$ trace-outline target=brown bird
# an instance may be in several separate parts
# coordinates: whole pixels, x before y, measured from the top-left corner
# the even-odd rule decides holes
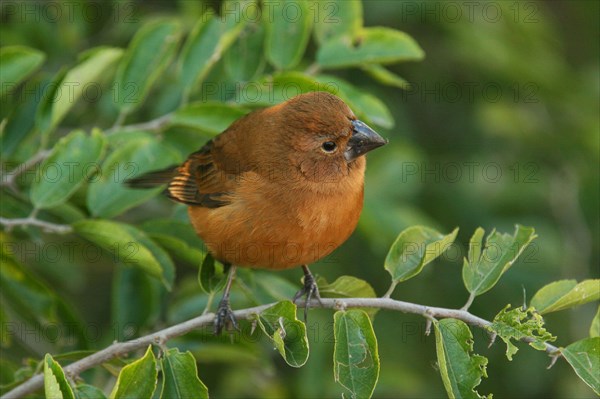
[[[127,182],[131,187],[145,188],[167,183],[166,196],[187,205],[190,219],[198,235],[202,238],[213,257],[229,267],[228,280],[215,318],[215,333],[219,334],[226,323],[237,325],[229,304],[229,293],[236,266],[279,270],[301,266],[304,272],[304,287],[294,296],[294,301],[306,294],[306,304],[319,295],[315,281],[307,265],[328,255],[348,238],[356,227],[363,204],[364,173],[366,164],[364,154],[388,142],[360,120],[340,98],[326,92],[313,92],[300,95],[278,105],[252,112],[236,121],[228,128],[190,156],[182,165],[147,174]]]

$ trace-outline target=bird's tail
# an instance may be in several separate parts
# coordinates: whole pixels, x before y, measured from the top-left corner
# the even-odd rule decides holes
[[[145,189],[150,188],[154,188],[164,184],[168,184],[178,173],[178,166],[171,166],[161,170],[150,172],[134,178],[125,180],[125,184],[132,188],[141,188]]]

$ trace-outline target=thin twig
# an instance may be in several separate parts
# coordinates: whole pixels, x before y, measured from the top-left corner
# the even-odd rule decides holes
[[[37,219],[34,214],[26,218],[18,218],[12,219],[0,217],[0,224],[8,228],[9,230],[17,226],[34,226],[42,228],[44,231],[59,234],[67,234],[73,231],[71,226],[67,225],[57,224]]]
[[[163,343],[170,339],[181,336],[189,332],[212,324],[215,316],[213,312],[186,321],[156,332],[130,341],[112,344],[108,347],[64,367],[65,373],[73,378],[83,372],[115,358],[146,347],[151,344]],[[463,310],[433,307],[385,298],[349,298],[341,299],[321,298],[320,302],[314,299],[310,304],[311,309],[319,307],[333,309],[338,309],[342,303],[344,308],[352,308],[361,307],[385,309],[421,315],[425,317],[442,318],[452,318],[461,320],[471,325],[485,329],[492,323]],[[1,399],[18,399],[43,387],[43,374],[37,374],[25,382],[4,395]],[[237,319],[253,319],[253,316],[273,305],[274,303],[240,310],[233,312]],[[559,356],[559,348],[546,343],[546,352],[552,356]],[[299,301],[298,306],[305,307],[305,302]],[[524,343],[532,340],[523,339]]]
[[[26,161],[19,165],[11,171],[5,173],[0,182],[0,186],[5,186],[9,188],[14,192],[18,192],[16,185],[16,180],[21,174],[30,169],[36,165],[50,155],[51,150],[44,149],[39,151]]]
[[[108,135],[114,134],[116,131],[122,132],[127,132],[139,130],[146,131],[156,132],[160,131],[169,124],[173,114],[165,114],[165,115],[149,121],[141,123],[121,126],[122,125],[116,125],[109,129],[104,132]]]
[[[312,63],[305,71],[305,74],[313,76],[319,73],[320,71],[320,65],[316,63]]]

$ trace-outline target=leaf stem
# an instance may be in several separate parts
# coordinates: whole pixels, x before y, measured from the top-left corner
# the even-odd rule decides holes
[[[398,283],[397,281],[392,281],[392,282],[388,290],[384,295],[383,298],[390,298],[390,297],[395,289]]]
[[[469,308],[472,304],[476,296],[476,294],[472,293],[471,292],[467,301],[464,306],[460,309],[467,312]]]
[[[165,342],[170,339],[181,336],[189,332],[213,324],[215,313],[208,313],[139,338],[124,342],[117,342],[93,354],[68,365],[64,367],[65,372],[72,378],[89,369],[98,366],[115,358],[146,347],[157,342]],[[452,318],[461,320],[469,324],[486,330],[492,323],[464,310],[433,307],[386,298],[322,298],[310,302],[310,308],[319,308],[338,309],[341,302],[344,308],[376,308],[415,314],[435,318]],[[43,374],[38,374],[5,394],[1,399],[17,399],[34,392],[43,387]],[[261,312],[275,303],[238,310],[233,312],[237,319],[252,319],[253,315]],[[547,353],[553,357],[560,357],[559,348],[545,342]],[[298,306],[303,307],[307,304],[303,301],[299,301]],[[523,342],[530,342],[530,339],[524,338]]]

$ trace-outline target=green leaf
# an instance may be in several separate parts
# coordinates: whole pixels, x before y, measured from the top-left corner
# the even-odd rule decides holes
[[[202,290],[208,294],[215,292],[217,292],[222,289],[226,281],[226,275],[224,272],[222,264],[218,263],[218,271],[215,265],[216,261],[210,253],[207,253],[199,269],[198,276],[199,284]]]
[[[270,76],[265,77],[256,82],[251,82],[241,88],[244,94],[241,98],[242,103],[246,105],[259,106],[265,106],[277,104],[285,101],[300,94],[315,91],[326,91],[334,94],[339,91],[337,85],[327,82],[321,83],[311,76],[298,72],[284,72]]]
[[[52,81],[44,85],[41,93],[41,97],[36,110],[35,119],[35,125],[42,134],[42,140],[46,140],[53,127],[53,108],[56,101],[55,99],[61,96],[59,89],[67,73],[67,69],[63,66],[52,79]]]
[[[556,311],[567,309],[600,299],[600,279],[586,280],[578,284],[573,280],[562,280],[551,283],[538,290],[531,300],[531,305],[541,314],[545,314]]]
[[[321,297],[328,298],[375,298],[376,294],[371,285],[367,282],[361,279],[351,276],[341,276],[332,283],[328,283],[324,278],[319,276],[317,279],[317,283]],[[365,311],[372,319],[377,312],[379,310],[375,308],[357,308]]]
[[[416,61],[424,58],[424,52],[416,42],[406,33],[389,28],[381,27],[362,28],[354,37],[346,36],[338,36],[322,44],[317,53],[316,58],[319,65],[324,68],[345,68],[370,63],[386,64],[404,61]]]
[[[42,96],[39,92],[35,95],[29,95],[19,101],[13,106],[4,122],[0,124],[0,141],[3,143],[0,149],[0,153],[4,159],[10,159],[19,149],[27,146],[29,137],[32,132],[35,125],[35,118],[31,117],[35,114]]]
[[[109,397],[111,399],[132,398],[141,399],[152,398],[154,392],[157,384],[157,378],[158,374],[156,366],[156,360],[150,345],[143,357],[131,363],[124,367],[119,374],[117,381]]]
[[[248,110],[232,105],[216,102],[202,103],[198,102],[187,105],[175,111],[170,121],[171,124],[197,130],[208,133],[212,135],[216,135],[222,132],[230,126],[236,120],[248,113]]]
[[[138,176],[148,171],[162,169],[179,163],[180,157],[178,153],[168,145],[154,139],[145,139],[133,140],[113,151],[104,161],[99,174],[92,179],[87,192],[87,206],[93,216],[98,217],[111,218],[118,215],[131,208],[142,203],[161,192],[161,188],[142,190],[138,190],[130,188],[124,184],[125,180]]]
[[[358,309],[352,309],[348,311],[337,311],[334,315],[334,336],[335,340],[334,349],[334,380],[345,388],[344,397],[347,392],[352,398],[370,398],[378,380],[380,365],[379,360],[377,339],[373,330],[369,316],[363,311]]]
[[[289,366],[296,367],[300,367],[306,363],[309,353],[309,349],[305,323],[296,319],[296,306],[290,301],[281,301],[261,312],[258,316],[258,322],[262,330],[274,343],[276,348]]]
[[[369,283],[364,280],[351,276],[339,276],[333,283],[329,283],[322,277],[317,278],[320,295],[327,298],[374,298],[376,295],[374,290]]]
[[[49,157],[43,162],[32,185],[30,194],[32,203],[39,209],[52,207],[60,204],[67,200],[81,185],[85,178],[89,178],[96,169],[96,162],[102,155],[105,142],[101,132],[95,128],[89,136],[79,130],[73,132],[58,141]]]
[[[443,383],[449,398],[492,398],[491,394],[487,396],[481,396],[475,389],[480,384],[482,377],[487,377],[486,366],[488,362],[487,358],[473,353],[473,336],[468,326],[462,321],[455,319],[444,319],[439,321],[434,321],[436,341],[436,349],[439,368]]]
[[[541,315],[531,307],[525,310],[520,307],[510,310],[511,305],[508,305],[497,314],[488,329],[499,336],[507,345],[506,355],[509,361],[512,361],[512,356],[517,353],[518,349],[510,340],[514,339],[518,341],[525,338],[530,338],[529,345],[535,349],[543,351],[546,350],[545,342],[551,342],[557,340],[554,336],[544,328],[544,321]]]
[[[138,268],[148,274],[161,280],[170,291],[174,278],[174,265],[164,250],[157,245],[142,232],[132,226],[107,220],[82,220],[73,224],[76,233],[113,254],[115,261]]]
[[[590,337],[599,337],[600,335],[600,306],[599,306],[595,316],[594,317],[591,324],[589,332]]]
[[[67,71],[61,79],[53,93],[53,97],[45,97],[44,100],[50,102],[43,108],[45,113],[49,113],[49,116],[43,119],[49,123],[40,129],[44,132],[50,131],[60,123],[77,101],[89,87],[89,84],[95,84],[102,74],[106,74],[110,67],[118,61],[122,56],[123,50],[118,48],[102,47],[98,47],[87,51],[82,54],[77,64]]]
[[[309,3],[305,0],[283,0],[270,4],[268,17],[264,18],[266,22],[266,31],[265,54],[268,61],[277,69],[290,69],[297,65],[302,58],[309,40],[312,26],[312,13],[309,12]]]
[[[32,48],[24,46],[6,46],[0,48],[0,70],[3,72],[0,75],[0,95],[4,96],[9,92],[16,87],[30,75],[41,66],[45,59],[45,53]]]
[[[78,399],[104,399],[107,397],[102,390],[98,388],[91,385],[85,384],[80,384],[75,387],[75,397]]]
[[[343,80],[333,76],[327,75],[320,75],[315,78],[319,83],[329,91],[338,96],[348,104],[355,113],[363,122],[375,124],[388,129],[394,127],[394,120],[388,108],[380,99],[373,95],[368,93],[362,89],[358,88]]]
[[[458,232],[458,228],[454,229],[450,234],[444,235],[433,229],[422,226],[415,226],[406,229],[399,234],[389,251],[384,264],[385,269],[391,274],[392,279],[395,283],[407,280],[415,276],[421,272],[423,267],[441,255],[454,241]]]
[[[197,366],[196,361],[191,352],[180,353],[177,347],[166,351],[161,362],[164,381],[160,397],[166,399],[172,399],[179,398],[184,399],[191,398],[195,398],[199,399],[208,398],[208,390],[197,374]]]
[[[485,232],[482,228],[478,228],[470,240],[468,258],[464,258],[462,273],[464,283],[468,291],[474,295],[480,295],[491,289],[498,281],[503,273],[509,269],[527,246],[537,237],[533,228],[517,225],[513,236],[506,234],[502,234],[498,233],[494,230],[487,236],[485,246],[482,248],[482,239]]]
[[[153,240],[157,242],[173,256],[186,262],[196,267],[201,265],[206,255],[207,251],[206,247],[195,231],[191,224],[169,219],[154,219],[143,224],[141,227]]]
[[[263,48],[265,35],[265,30],[262,23],[249,23],[240,34],[238,38],[224,55],[224,67],[227,74],[233,82],[247,82],[253,79],[265,66],[264,52]]]
[[[188,37],[183,47],[179,61],[180,75],[180,82],[185,92],[184,97],[187,98],[194,87],[206,78],[209,72],[225,52],[234,42],[243,29],[246,23],[246,18],[230,15],[226,17],[215,17],[210,10],[202,16]]]
[[[600,370],[600,337],[591,337],[573,343],[560,351],[563,356],[572,367],[576,373],[586,384],[592,388],[597,395],[600,395],[600,375],[597,370]]]
[[[180,35],[180,25],[174,21],[153,21],[143,26],[134,36],[124,56],[120,61],[115,82],[115,101],[117,106],[122,113],[128,113],[138,107],[146,98],[151,87],[169,64],[176,51]]]
[[[362,5],[360,0],[320,0],[317,2],[313,3],[315,8],[315,29],[314,34],[317,42],[321,44],[341,35],[349,37],[353,37],[360,32],[363,25],[363,12]]]
[[[405,80],[399,76],[390,71],[384,67],[378,64],[364,64],[361,68],[368,74],[378,82],[382,84],[406,90],[410,89],[410,84]]]
[[[46,398],[57,399],[75,399],[73,391],[66,378],[62,367],[54,360],[50,354],[46,354],[44,360],[44,385]]]

